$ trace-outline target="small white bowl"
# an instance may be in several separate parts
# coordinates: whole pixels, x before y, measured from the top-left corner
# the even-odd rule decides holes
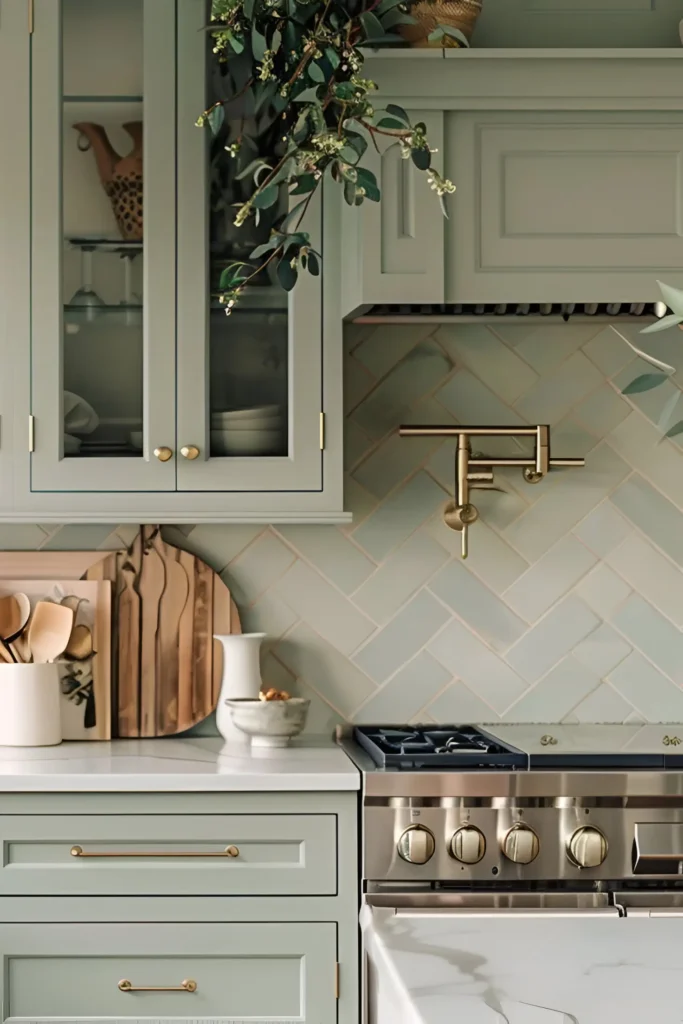
[[[241,430],[211,429],[210,434],[211,448],[214,453],[220,455],[246,456],[271,454],[282,446],[283,434],[281,430],[260,429],[254,430]]]
[[[281,416],[282,412],[282,405],[272,404],[270,405],[238,408],[221,411],[214,411],[212,414],[212,420],[233,424],[240,420],[245,420],[258,419],[263,420]]]
[[[300,698],[292,698],[285,700],[262,701],[257,699],[246,698],[244,699],[226,699],[225,703],[230,710],[233,723],[239,730],[251,736],[252,747],[282,748],[288,745],[291,738],[301,733],[305,726],[311,700]]]

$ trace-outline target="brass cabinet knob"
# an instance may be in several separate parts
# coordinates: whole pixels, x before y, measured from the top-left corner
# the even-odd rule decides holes
[[[154,454],[157,459],[162,462],[168,461],[173,457],[173,452],[171,448],[165,446],[161,447],[154,448]]]
[[[186,445],[181,448],[181,455],[185,458],[189,460],[194,460],[198,458],[200,451],[198,447],[194,445]]]

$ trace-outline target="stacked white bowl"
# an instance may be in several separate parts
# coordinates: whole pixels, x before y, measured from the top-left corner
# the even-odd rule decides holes
[[[211,427],[210,436],[212,452],[216,455],[249,456],[275,454],[282,445],[285,425],[282,405],[265,405],[253,407],[235,408],[211,414]]]

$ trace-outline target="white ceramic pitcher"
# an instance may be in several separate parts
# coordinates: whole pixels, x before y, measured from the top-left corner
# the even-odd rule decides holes
[[[251,744],[249,737],[234,726],[230,710],[225,703],[226,699],[252,698],[257,700],[261,687],[260,656],[261,643],[267,634],[261,633],[217,635],[213,638],[221,643],[223,650],[223,665],[221,689],[216,712],[216,722],[218,730],[230,747],[247,747]]]

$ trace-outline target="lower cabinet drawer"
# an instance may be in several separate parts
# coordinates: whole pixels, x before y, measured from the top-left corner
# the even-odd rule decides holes
[[[285,1021],[306,1024],[332,1024],[336,1019],[336,924],[264,923],[260,924],[97,924],[0,925],[2,1016],[4,1024],[14,1021],[78,1021],[82,1024],[116,1022],[196,1021],[208,1017],[212,1023],[250,1020],[250,1024]]]
[[[274,815],[109,815],[0,815],[0,842],[3,853],[0,874],[0,896],[56,895],[171,895],[335,895],[337,886],[336,816],[332,814]]]

